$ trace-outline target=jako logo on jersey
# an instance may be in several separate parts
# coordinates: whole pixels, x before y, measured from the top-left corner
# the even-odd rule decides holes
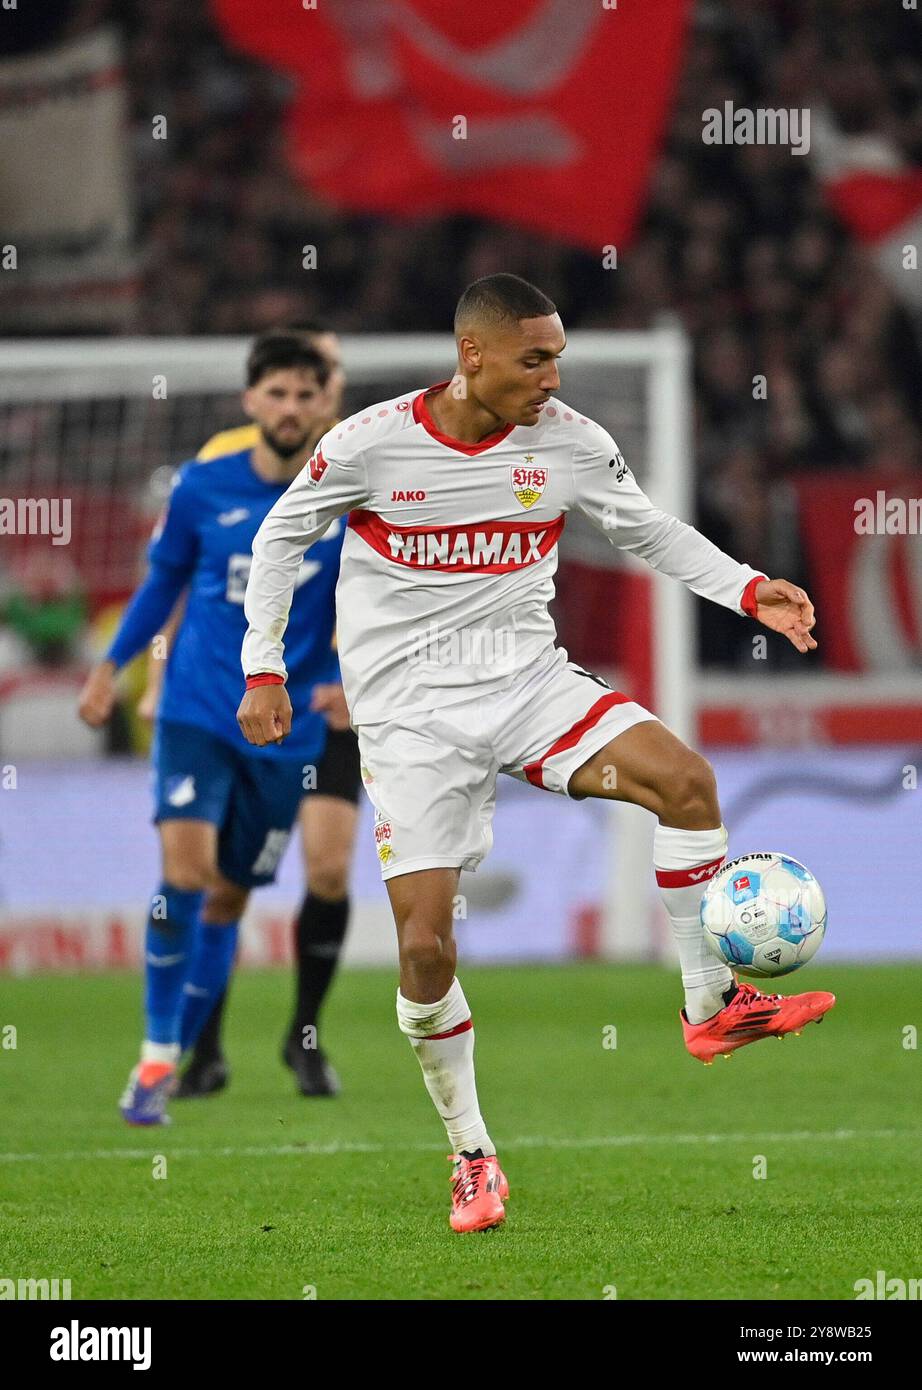
[[[471,570],[483,573],[502,573],[526,567],[541,560],[554,549],[563,528],[563,515],[542,526],[531,527],[524,522],[492,522],[468,526],[414,529],[391,526],[371,511],[357,510],[350,514],[349,525],[364,541],[385,558],[408,567],[444,570]]]
[[[401,490],[392,492],[390,501],[421,501],[426,499],[426,491],[404,491]]]
[[[410,408],[410,402],[406,401],[396,403],[395,410],[404,412]]]
[[[316,452],[309,460],[307,466],[309,473],[308,482],[310,486],[317,486],[321,481],[328,467],[328,462],[323,456],[319,448]]]
[[[524,466],[513,466],[511,470],[511,481],[514,494],[521,505],[527,509],[531,507],[540,499],[546,486],[548,474],[546,468],[535,468]]]

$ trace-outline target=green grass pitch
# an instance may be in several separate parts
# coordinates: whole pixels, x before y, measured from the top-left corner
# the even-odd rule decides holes
[[[823,1024],[786,1041],[764,1040],[707,1069],[684,1053],[677,1017],[677,978],[664,968],[599,966],[464,968],[460,974],[475,1017],[480,1101],[512,1186],[506,1225],[495,1232],[459,1237],[448,1229],[447,1145],[409,1046],[396,1028],[392,973],[354,970],[340,976],[327,1011],[325,1039],[345,1085],[338,1100],[303,1100],[278,1057],[292,984],[287,972],[241,973],[233,985],[226,1036],[233,1081],[223,1096],[173,1104],[170,1129],[128,1129],[115,1105],[136,1055],[140,983],[129,975],[5,979],[0,994],[0,1278],[70,1278],[73,1298],[120,1298],[321,1299],[589,1299],[800,1298],[854,1299],[854,1282],[879,1270],[904,1279],[919,1277],[922,1052],[906,1045],[922,1022],[922,966],[827,967],[821,960],[782,988],[832,987],[840,1000]]]

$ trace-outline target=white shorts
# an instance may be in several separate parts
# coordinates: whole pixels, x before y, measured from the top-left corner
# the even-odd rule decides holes
[[[557,649],[554,659],[523,671],[507,690],[484,697],[475,695],[463,703],[357,728],[364,786],[375,808],[375,840],[383,879],[438,866],[474,870],[491,848],[497,773],[501,772],[565,796],[573,773],[606,743],[637,724],[657,717],[567,659],[565,650]]]

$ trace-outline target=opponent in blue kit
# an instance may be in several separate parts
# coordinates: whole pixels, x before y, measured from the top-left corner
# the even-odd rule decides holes
[[[188,593],[186,611],[169,655],[154,742],[155,818],[161,838],[163,879],[153,899],[146,932],[146,1030],[141,1055],[120,1106],[130,1124],[162,1123],[182,1049],[192,1043],[226,984],[235,952],[238,925],[251,888],[272,882],[303,796],[313,786],[328,736],[326,715],[312,706],[313,688],[339,682],[338,663],[333,649],[334,597],[343,532],[336,522],[302,566],[293,598],[286,643],[291,699],[302,712],[295,742],[255,749],[245,742],[235,720],[241,692],[240,647],[247,626],[243,608],[253,538],[265,516],[306,462],[326,403],[322,395],[330,369],[324,357],[297,334],[276,332],[257,338],[248,361],[244,408],[261,430],[256,446],[179,467],[169,503],[150,545],[148,576],[132,598],[106,660],[93,670],[81,695],[80,714],[94,727],[108,718],[116,697],[115,674],[158,634],[184,590]]]

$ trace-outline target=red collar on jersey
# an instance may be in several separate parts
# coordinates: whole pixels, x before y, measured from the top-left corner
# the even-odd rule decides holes
[[[428,387],[413,399],[413,417],[435,439],[446,446],[470,456],[478,454],[494,446],[506,438],[514,427],[510,422],[499,430],[478,443],[472,444],[457,440],[441,431],[435,423],[425,402],[425,398],[429,393],[443,389],[451,384],[451,379]]]

